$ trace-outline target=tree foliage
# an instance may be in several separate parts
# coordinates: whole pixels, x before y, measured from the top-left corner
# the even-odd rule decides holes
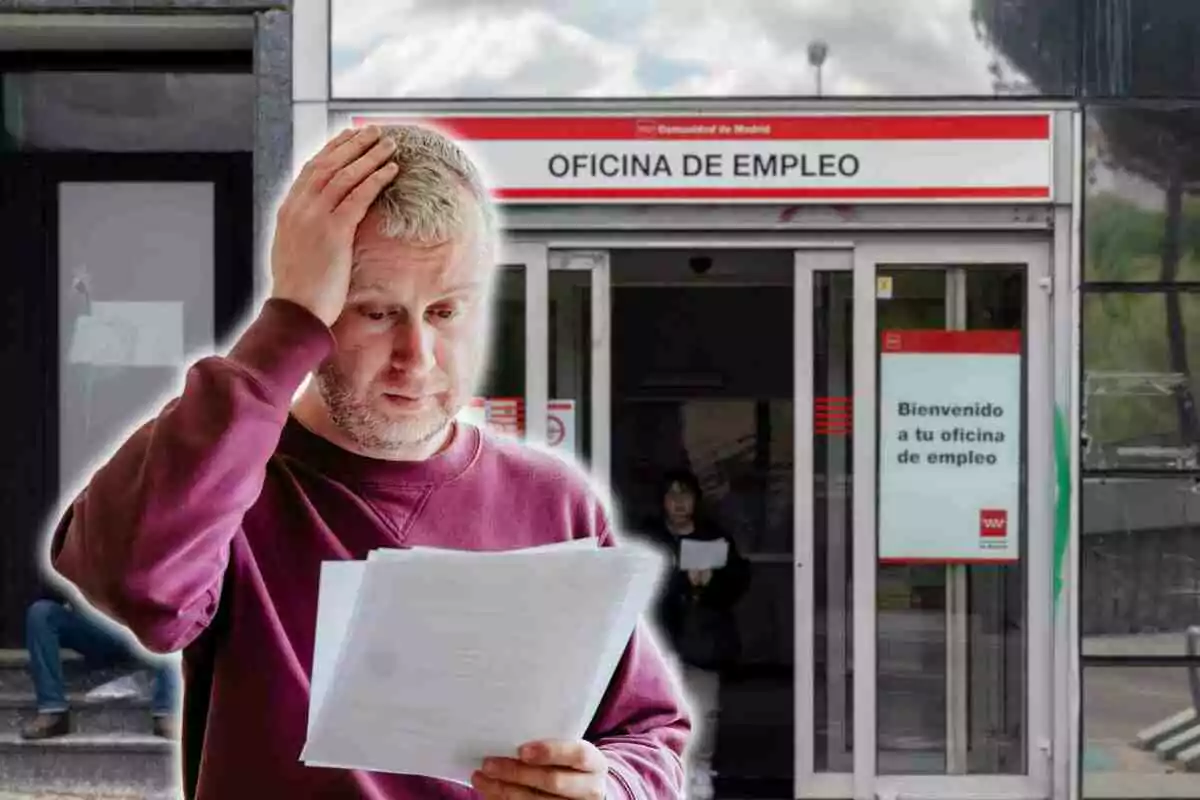
[[[1138,0],[1102,0],[1085,7],[1072,0],[973,0],[972,15],[980,35],[1044,93],[1060,93],[1066,76],[1082,65],[1088,94],[1129,96],[1137,91],[1182,93],[1200,83],[1200,61],[1194,39],[1200,28],[1200,2],[1146,2]],[[1162,189],[1163,212],[1150,216],[1133,204],[1092,194],[1088,199],[1087,247],[1090,280],[1139,280],[1169,282],[1195,277],[1195,216],[1188,213],[1187,192],[1200,181],[1200,114],[1195,109],[1090,105],[1087,110],[1090,151],[1106,169],[1138,177]],[[1115,372],[1153,370],[1185,376],[1173,396],[1175,424],[1143,399],[1129,399],[1116,427],[1129,434],[1175,431],[1180,444],[1200,446],[1200,432],[1186,331],[1197,322],[1182,294],[1170,291],[1156,295],[1108,297],[1091,303],[1084,315],[1090,341],[1085,342],[1085,366],[1090,372],[1106,368]],[[1160,320],[1165,359],[1149,357],[1150,323]],[[1157,261],[1156,275],[1149,270],[1151,256]],[[1145,318],[1131,319],[1134,307]],[[1086,7],[1084,18],[1076,20],[1076,13]]]

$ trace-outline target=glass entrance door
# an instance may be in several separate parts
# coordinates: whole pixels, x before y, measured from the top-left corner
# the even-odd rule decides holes
[[[734,605],[741,649],[718,683],[706,682],[719,709],[714,761],[717,797],[924,798],[1048,798],[1051,739],[1051,584],[1053,549],[1053,463],[1049,244],[1038,240],[904,237],[836,247],[669,248],[521,251],[525,283],[512,289],[540,322],[526,325],[524,393],[542,443],[564,442],[614,500],[625,527],[641,525],[662,503],[654,476],[676,466],[692,467],[718,520],[750,565],[750,582]]]
[[[1042,243],[916,240],[862,243],[843,261],[797,252],[797,343],[798,372],[810,377],[797,383],[797,797],[1037,797],[1049,795],[1050,687],[1050,589],[1053,519],[1048,245]]]

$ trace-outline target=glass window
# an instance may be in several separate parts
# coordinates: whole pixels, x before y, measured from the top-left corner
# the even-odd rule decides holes
[[[148,414],[149,404],[173,389],[184,354],[213,347],[214,191],[210,183],[63,182],[58,189],[59,314],[60,325],[59,396],[60,486],[74,487],[122,432]]]
[[[668,0],[651,4],[626,2],[610,5],[552,0],[508,0],[492,3],[443,3],[432,0],[412,0],[400,14],[387,4],[331,0],[331,94],[338,98],[485,97],[808,96],[983,95],[1072,94],[1077,41],[1075,3],[1034,0],[942,0],[936,4],[854,0],[816,3],[799,0],[747,0],[738,4]]]
[[[1083,67],[1086,93],[1097,96],[1200,96],[1200,50],[1195,46],[1200,39],[1200,5],[1192,0],[1092,0],[1079,4],[1083,10]],[[1056,1],[1049,5],[1064,5]]]
[[[1173,291],[1145,293],[1110,292],[1086,294],[1083,301],[1083,356],[1085,373],[1083,391],[1084,467],[1091,469],[1200,469],[1200,423],[1197,419],[1196,382],[1191,370],[1200,358],[1200,339],[1194,334],[1200,321],[1200,295]]]
[[[526,324],[526,273],[524,265],[508,264],[501,266],[494,285],[494,303],[491,313],[492,332],[484,375],[476,391],[479,405],[467,412],[473,422],[486,425],[497,433],[524,436],[524,419]]]
[[[1087,188],[1085,207],[1086,218],[1085,279],[1089,281],[1116,281],[1167,282],[1179,280],[1200,281],[1200,199],[1195,196],[1196,181],[1200,180],[1200,105],[1169,108],[1088,107],[1086,128]]]
[[[549,381],[550,405],[547,418],[547,444],[558,452],[589,467],[592,455],[591,422],[592,325],[591,321],[592,283],[590,270],[554,270],[549,273]]]
[[[1193,479],[1157,479],[1095,478],[1083,482],[1081,555],[1082,561],[1081,616],[1082,650],[1085,657],[1169,657],[1186,655],[1185,633],[1190,626],[1200,625],[1200,483]]]
[[[1197,678],[1193,666],[1160,667],[1089,667],[1084,670],[1082,684],[1082,773],[1084,798],[1200,798],[1200,776],[1194,772],[1200,765],[1200,737],[1196,736]]]
[[[852,650],[854,625],[853,604],[853,546],[852,527],[853,505],[853,275],[848,272],[819,272],[814,275],[813,387],[814,403],[813,462],[813,597],[804,599],[814,607],[813,655],[814,659],[814,769],[819,772],[853,772],[853,690]]]
[[[257,81],[252,73],[56,72],[14,73],[2,76],[3,130],[0,147],[7,150],[128,152],[158,151],[251,152],[254,148]]]
[[[989,563],[987,558],[953,559],[907,557],[881,562],[877,575],[877,643],[878,769],[880,774],[1020,774],[1025,770],[1026,632],[1026,572],[1022,561]],[[880,275],[890,280],[891,292],[877,301],[878,331],[963,329],[1024,331],[1026,277],[1023,267],[975,267],[881,269]],[[1023,524],[1016,533],[1021,560],[1026,557],[1027,532]]]

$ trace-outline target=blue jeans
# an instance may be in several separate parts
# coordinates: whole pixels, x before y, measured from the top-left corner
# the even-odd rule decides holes
[[[123,640],[76,610],[54,600],[38,600],[28,607],[26,621],[26,642],[30,657],[30,673],[35,686],[38,712],[53,713],[67,711],[69,704],[66,697],[60,650],[65,647],[78,652],[89,667],[100,668],[130,664],[141,665],[138,657]],[[176,709],[178,678],[175,666],[166,663],[144,665],[154,672],[155,682],[151,705],[154,715],[173,714]]]

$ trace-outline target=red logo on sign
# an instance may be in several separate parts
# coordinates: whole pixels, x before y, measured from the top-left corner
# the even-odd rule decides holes
[[[986,538],[1003,537],[1007,536],[1007,510],[983,509],[980,512],[980,536]]]
[[[653,137],[657,135],[658,129],[658,124],[657,120],[639,119],[635,123],[635,131],[637,136]]]

